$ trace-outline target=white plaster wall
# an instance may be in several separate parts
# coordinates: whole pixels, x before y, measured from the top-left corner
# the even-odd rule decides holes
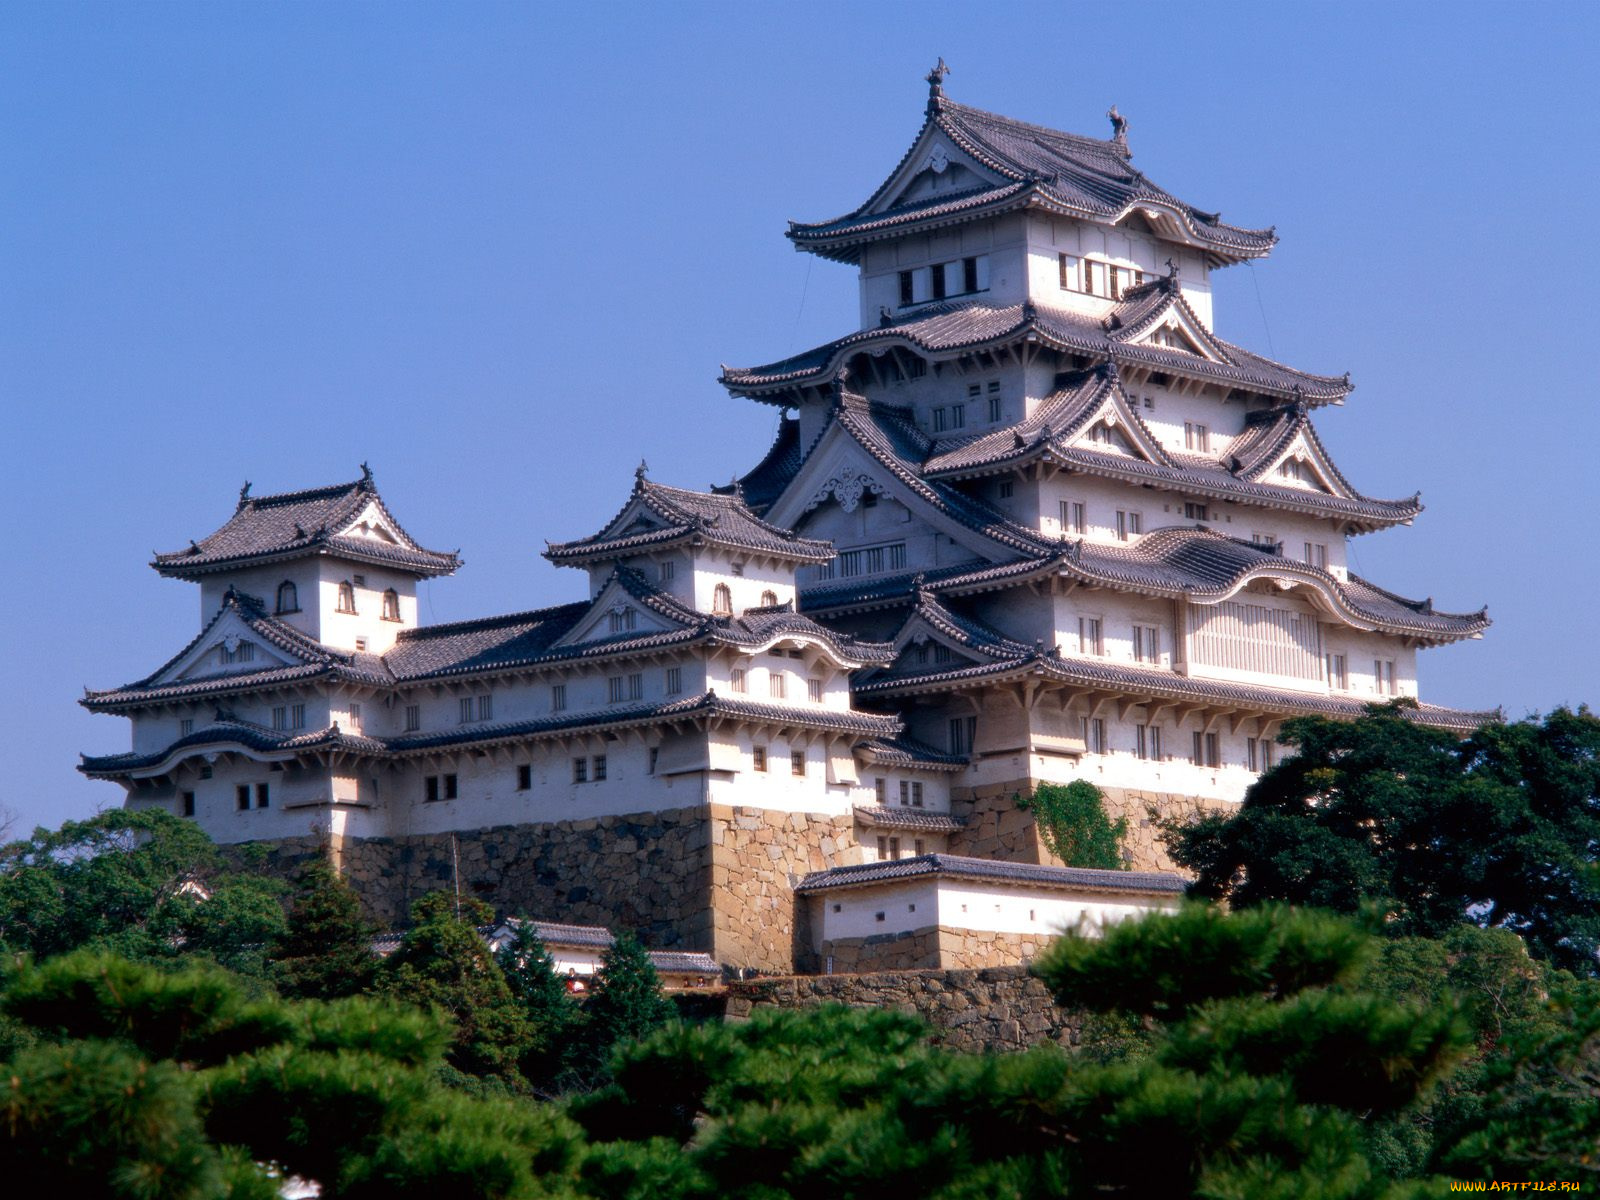
[[[1007,933],[1057,934],[1073,929],[1083,922],[1086,931],[1098,932],[1103,926],[1155,911],[1176,909],[1180,897],[1115,896],[1071,887],[1039,887],[944,879],[938,884],[938,923],[947,927]]]
[[[1020,304],[1026,296],[1026,245],[1021,216],[1012,215],[976,221],[951,229],[886,241],[869,247],[860,269],[859,281],[861,329],[877,328],[883,308],[910,319],[923,305],[900,306],[899,271],[981,255],[989,255],[989,288],[971,298],[998,306]]]
[[[414,578],[394,571],[324,557],[318,559],[318,578],[316,591],[309,596],[302,590],[300,601],[303,607],[314,604],[317,608],[321,642],[329,647],[350,651],[358,649],[358,639],[366,638],[365,652],[381,654],[391,648],[399,632],[417,625],[417,607]],[[354,587],[356,614],[337,612],[338,586],[343,581],[350,581]],[[382,619],[382,596],[386,589],[395,589],[399,598],[400,621]],[[365,583],[355,584],[358,575]]]
[[[1125,226],[1112,226],[1030,212],[1026,226],[1030,295],[1039,304],[1099,318],[1113,306],[1111,301],[1060,288],[1059,254],[1063,253],[1142,270],[1147,278],[1167,274],[1166,260],[1170,258],[1180,267],[1182,294],[1208,328],[1212,326],[1212,297],[1208,269],[1201,254],[1193,249],[1161,240],[1146,232]]]
[[[820,921],[813,925],[814,947],[819,949],[823,941],[902,933],[930,927],[939,923],[938,885],[933,877],[922,877],[899,883],[892,883],[866,888],[843,888],[821,893]]]
[[[319,637],[321,612],[317,600],[319,561],[310,557],[204,577],[200,583],[202,628],[216,615],[222,604],[223,597],[230,587],[261,601],[269,614],[313,638]],[[279,614],[276,609],[278,587],[285,581],[295,583],[300,612]]]

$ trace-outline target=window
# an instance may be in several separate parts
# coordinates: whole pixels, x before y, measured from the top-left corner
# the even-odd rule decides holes
[[[1186,519],[1200,521],[1210,520],[1207,504],[1194,502],[1184,502],[1184,515]]]
[[[356,613],[354,586],[348,581],[343,581],[338,586],[336,610],[341,613],[352,614]]]
[[[438,776],[428,776],[424,778],[425,802],[436,802],[442,800],[452,800],[458,798],[458,775],[451,773]]]
[[[475,707],[473,697],[459,697],[458,704],[458,723],[463,724],[471,722],[474,718]]]
[[[1208,427],[1203,424],[1185,422],[1185,448],[1190,451],[1201,452],[1209,452],[1211,448]]]
[[[305,704],[290,705],[289,718],[289,728],[297,730],[306,728],[306,715]]]
[[[887,780],[881,777],[877,777],[874,781],[875,801],[879,806],[885,806],[887,799]]]
[[[975,732],[977,719],[974,715],[969,717],[952,718],[949,722],[949,749],[952,754],[967,754],[972,751],[975,739]]]
[[[352,577],[353,579],[354,587],[363,588],[367,587],[365,575],[357,574]]]
[[[820,678],[808,678],[807,683],[808,699],[814,703],[822,703],[824,698],[824,681]]]
[[[947,279],[946,264],[935,264],[930,269],[930,279],[932,299],[944,299],[947,294]]]
[[[779,603],[777,595],[773,590],[764,590],[761,595],[761,607],[775,607]]]
[[[923,783],[920,781],[912,781],[911,788],[911,806],[915,808],[920,808],[924,807]]]
[[[1076,256],[1063,253],[1058,255],[1059,279],[1059,285],[1062,290],[1082,290],[1080,285],[1082,277],[1080,261]]]
[[[663,583],[671,582],[675,577],[675,564],[672,560],[664,561],[659,564],[659,581]]]
[[[769,697],[776,699],[786,699],[786,675],[779,671],[769,671]]]
[[[604,781],[607,777],[607,755],[595,755],[592,760],[592,781],[597,782]]]
[[[888,857],[892,859],[897,859],[901,856],[900,841],[899,836],[890,836],[888,839]]]
[[[523,791],[531,790],[532,784],[532,771],[531,764],[518,764],[516,790]]]
[[[1003,403],[999,380],[988,382],[987,389],[988,419],[992,424],[1001,421],[1003,417]]]
[[[572,779],[575,784],[587,783],[588,779],[588,757],[574,757],[572,761]]]
[[[728,585],[719,583],[715,586],[713,594],[713,614],[727,616],[732,615],[732,604],[731,591]]]
[[[1142,534],[1142,516],[1139,512],[1118,510],[1116,514],[1116,532],[1119,540],[1127,541]]]
[[[1270,739],[1262,738],[1248,738],[1247,743],[1247,757],[1249,769],[1253,771],[1263,771],[1270,770],[1273,766],[1273,743]]]
[[[1254,737],[1248,737],[1246,741],[1246,764],[1249,770],[1258,772],[1259,750],[1259,740]]]
[[[1391,660],[1380,660],[1374,661],[1374,679],[1375,691],[1384,695],[1396,695],[1395,661]]]
[[[946,408],[942,407],[934,408],[932,413],[933,427],[933,431],[937,433],[946,431],[948,426],[948,416]]]
[[[637,611],[630,607],[611,611],[608,615],[609,627],[609,633],[619,633],[633,631],[637,624]]]
[[[742,562],[735,562],[731,564],[731,573],[736,577],[743,577],[745,572],[745,564]]]
[[[642,699],[643,693],[643,673],[632,673],[627,676],[627,699],[636,700]]]
[[[185,817],[194,817],[196,812],[196,800],[194,791],[182,791],[180,795],[181,815]]]
[[[251,787],[247,784],[241,784],[236,787],[236,800],[238,809],[242,811],[247,810],[251,807]]]
[[[1135,624],[1132,632],[1133,654],[1136,661],[1154,664],[1160,663],[1160,628],[1155,626]]]
[[[1305,477],[1299,459],[1289,458],[1280,463],[1279,472],[1283,477],[1297,481],[1303,481]]]
[[[365,652],[368,647],[368,639],[364,636],[359,636],[354,639],[355,645],[355,650]]]
[[[1127,290],[1142,284],[1144,276],[1142,271],[1138,269],[1118,266],[1109,266],[1111,298],[1121,300]]]
[[[1326,655],[1326,670],[1328,683],[1331,688],[1342,690],[1348,690],[1348,677],[1347,660],[1345,654],[1336,654],[1331,652]]]
[[[1276,537],[1272,533],[1252,532],[1251,537],[1252,544],[1275,554],[1278,543]]]
[[[179,725],[179,732],[180,736],[187,736],[193,733],[194,729],[194,721],[193,718],[180,720]]]
[[[478,721],[486,721],[492,719],[493,709],[493,694],[486,694],[476,697],[476,713]]]
[[[648,749],[647,762],[647,775],[654,776],[656,773],[659,755],[659,747],[652,747]]]
[[[420,705],[406,705],[405,710],[405,732],[414,732],[420,730]]]
[[[1327,568],[1327,552],[1328,548],[1326,544],[1306,542],[1303,546],[1303,561],[1308,565],[1323,569]]]
[[[745,693],[747,690],[747,675],[745,669],[738,668],[731,671],[731,687],[733,692],[738,693]]]
[[[1153,724],[1137,724],[1135,728],[1135,754],[1140,760],[1157,761],[1162,760],[1161,741],[1161,728]]]
[[[1216,768],[1220,766],[1220,757],[1218,735],[1214,733],[1202,733],[1197,731],[1193,733],[1192,753],[1191,758],[1194,765]]]
[[[1088,294],[1103,294],[1097,284],[1103,286],[1105,275],[1103,265],[1094,263],[1090,260],[1084,258],[1081,263],[1081,275],[1080,290]]]
[[[622,702],[625,697],[625,681],[621,675],[607,678],[608,703],[614,704]]]
[[[388,621],[393,621],[397,622],[401,620],[399,596],[395,589],[390,588],[383,593],[381,611],[381,619]]]
[[[919,838],[913,840],[913,854],[921,857],[924,853],[924,840]],[[908,911],[915,911],[915,903],[908,905]]]
[[[286,706],[277,706],[272,709],[271,714],[271,720],[272,728],[277,731],[284,730],[287,726],[287,710]]]
[[[899,802],[902,807],[909,807],[910,798],[909,781],[901,780],[898,785],[899,797]]]
[[[665,695],[677,695],[682,693],[682,667],[670,667],[665,671]]]
[[[567,691],[565,683],[551,686],[551,712],[565,711],[567,707]]]
[[[804,751],[792,751],[790,755],[791,767],[791,774],[795,776],[804,776],[806,773],[806,760]]]
[[[980,290],[978,266],[978,261],[976,257],[967,257],[962,260],[962,292],[971,293]]]
[[[276,595],[276,613],[281,614],[300,612],[297,595],[297,588],[294,582],[287,580],[279,584]]]
[[[1083,721],[1083,736],[1087,752],[1098,754],[1107,753],[1106,727],[1103,719],[1085,717]]]
[[[266,783],[257,783],[255,786],[255,805],[257,809],[264,809],[269,807],[269,785]]]
[[[1086,509],[1084,503],[1072,501],[1062,501],[1060,505],[1061,515],[1061,525],[1065,531],[1082,535],[1088,532],[1086,516]]]
[[[766,745],[757,745],[752,747],[752,769],[757,772],[765,773],[768,769],[768,751]]]
[[[1092,426],[1089,432],[1089,438],[1091,442],[1103,445],[1111,445],[1115,442],[1110,425],[1102,422]]]
[[[1078,621],[1078,640],[1080,653],[1087,655],[1104,655],[1104,645],[1102,619],[1096,618],[1080,617]]]
[[[348,716],[349,722],[353,730],[359,731],[362,723],[362,707],[360,703],[352,702],[348,708]]]
[[[899,274],[899,304],[904,306],[914,303],[914,291],[913,272],[909,270],[901,270]]]

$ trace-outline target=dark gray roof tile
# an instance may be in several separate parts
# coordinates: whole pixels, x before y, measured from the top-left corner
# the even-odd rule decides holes
[[[1068,891],[1119,892],[1172,895],[1184,893],[1186,880],[1174,874],[1063,867],[943,854],[931,854],[903,859],[838,867],[809,874],[795,887],[797,892],[804,893],[893,882],[931,876],[1016,884]]]

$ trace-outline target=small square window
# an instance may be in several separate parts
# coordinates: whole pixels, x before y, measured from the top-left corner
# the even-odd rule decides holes
[[[179,730],[180,736],[186,736],[192,734],[194,730],[194,723],[193,719],[184,719],[180,721],[180,728]]]
[[[523,791],[530,790],[532,786],[532,773],[531,764],[520,764],[517,768],[517,789]]]
[[[269,791],[269,785],[266,783],[259,783],[255,785],[255,796],[256,808],[263,809],[269,807],[270,800]]]
[[[238,809],[242,811],[247,810],[251,807],[251,789],[249,785],[245,784],[241,784],[236,787],[236,799]]]
[[[592,761],[592,781],[598,782],[603,781],[607,778],[607,755],[595,755]]]
[[[458,776],[454,773],[442,775],[443,796],[445,800],[458,799]]]
[[[368,639],[362,635],[355,638],[355,649],[360,652],[365,652],[368,648]]]
[[[572,760],[572,778],[574,783],[588,783],[588,757],[577,757]]]
[[[424,776],[424,796],[425,802],[437,802],[441,797],[439,782],[439,776]]]
[[[180,793],[181,809],[181,815],[185,817],[194,817],[196,812],[196,804],[195,791],[184,791]]]

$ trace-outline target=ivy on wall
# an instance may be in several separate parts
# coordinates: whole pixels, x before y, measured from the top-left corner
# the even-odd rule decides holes
[[[1119,846],[1129,830],[1126,816],[1113,822],[1106,813],[1102,790],[1086,780],[1076,780],[1066,785],[1044,783],[1037,786],[1031,795],[1015,797],[1018,807],[1034,816],[1041,839],[1046,848],[1067,866],[1107,869],[1127,869]]]

